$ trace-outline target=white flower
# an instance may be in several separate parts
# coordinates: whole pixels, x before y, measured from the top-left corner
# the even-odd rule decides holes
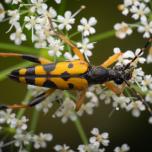
[[[132,34],[132,30],[127,23],[123,22],[122,23],[118,23],[114,25],[114,28],[116,31],[115,35],[116,33],[116,37],[121,38],[119,39],[124,39],[127,35],[131,35]]]
[[[152,104],[152,90],[148,91],[148,93],[146,95],[145,100],[150,103]]]
[[[0,111],[0,124],[4,124],[5,123],[10,124],[10,122],[13,121],[11,120],[15,118],[15,114],[11,112],[13,111],[9,109],[5,110],[7,111]]]
[[[80,23],[83,25],[78,25],[78,31],[81,32],[82,32],[83,36],[89,36],[90,34],[94,34],[96,32],[95,28],[91,27],[95,25],[96,25],[97,21],[95,18],[96,17],[92,17],[88,20],[88,22],[86,18],[82,18],[80,21]]]
[[[130,147],[126,144],[124,144],[120,147],[116,147],[114,150],[114,152],[126,152],[130,150]]]
[[[72,54],[70,52],[66,52],[65,51],[64,56],[67,60],[73,61],[71,60],[75,60],[75,56],[76,58],[75,54],[73,57]]]
[[[100,146],[100,143],[105,146],[108,146],[110,141],[109,141],[108,137],[109,139],[109,134],[106,132],[105,132],[101,134],[99,133],[99,129],[97,128],[93,128],[92,132],[91,130],[92,135],[95,135],[89,139],[90,143],[98,147]]]
[[[43,110],[43,111],[45,114],[48,113],[49,109],[53,106],[52,100],[51,102],[50,98],[46,98],[48,99],[44,99],[46,100],[41,103],[37,105],[36,104],[36,108],[38,111]]]
[[[152,116],[150,116],[148,120],[149,123],[152,124]]]
[[[33,4],[35,5],[30,8],[31,12],[35,13],[36,12],[39,14],[43,14],[47,9],[47,4],[43,3],[43,0],[31,0],[32,4]]]
[[[25,22],[25,27],[29,30],[33,29],[37,30],[41,30],[41,25],[39,24],[43,22],[43,20],[44,19],[40,18],[33,16],[28,17],[30,16],[25,16],[24,20]]]
[[[46,133],[47,134],[41,133],[39,135],[35,135],[31,138],[33,138],[34,146],[35,149],[44,148],[46,147],[46,141],[51,141],[53,138],[52,134]]]
[[[140,112],[145,110],[146,109],[144,104],[142,103],[144,102],[138,101],[132,101],[126,108],[127,112],[128,111],[132,110],[132,115],[135,117],[139,117],[140,116]]]
[[[143,36],[143,38],[150,38],[152,33],[152,21],[148,22],[147,20],[144,21],[142,21],[140,26],[139,24],[137,31],[138,30],[139,33],[144,33]]]
[[[49,16],[50,18],[51,16],[51,19],[56,17],[57,16],[57,12],[56,11],[53,7],[49,7],[49,12],[48,10]]]
[[[113,96],[115,96],[115,93],[110,90],[103,90],[99,96],[100,100],[103,100],[105,104],[110,104]]]
[[[16,45],[19,45],[23,42],[21,41],[26,41],[26,36],[23,32],[21,28],[17,28],[15,33],[11,33],[10,38],[10,40],[14,41]]]
[[[70,148],[70,147],[65,144],[63,145],[55,145],[54,150],[58,152],[75,152],[71,149]]]
[[[19,10],[15,9],[17,10],[8,10],[8,16],[10,16],[9,23],[13,25],[13,26],[17,24],[16,23],[20,18]]]
[[[142,87],[143,92],[144,91],[147,91],[149,86],[150,89],[152,89],[152,76],[150,75],[145,75],[144,78],[141,83]]]
[[[48,52],[49,55],[51,56],[55,56],[60,57],[62,54],[62,52],[61,52],[64,48],[63,44],[62,44],[60,39],[56,39],[52,37],[50,37],[46,40],[48,40],[49,46],[51,48]]]
[[[140,4],[139,1],[141,0],[124,0],[124,5],[127,7],[133,5],[139,5]]]
[[[0,2],[0,22],[4,19],[5,15],[5,11],[3,6]]]
[[[24,115],[21,119],[13,118],[10,123],[10,127],[13,128],[15,128],[18,133],[20,133],[25,130],[27,129],[27,124],[26,123],[28,120]]]
[[[100,149],[100,147],[98,147],[93,144],[89,144],[87,145],[79,145],[77,149],[78,149],[79,152],[105,152],[105,148]]]
[[[49,109],[54,105],[52,104],[56,101],[58,101],[62,100],[64,94],[63,93],[61,90],[57,90],[52,94],[50,94],[52,95],[43,100],[43,102],[38,104],[37,106],[36,104],[36,109],[40,111],[40,110],[44,110],[43,111],[45,114],[48,113]]]
[[[61,23],[58,25],[58,27],[61,31],[62,30],[65,28],[68,32],[72,27],[71,25],[75,23],[75,19],[73,18],[72,13],[71,11],[66,11],[64,15],[65,16],[58,15],[57,18],[57,22]]]
[[[145,21],[146,20],[146,16],[150,11],[149,7],[148,7],[143,3],[138,4],[140,5],[133,5],[130,10],[131,13],[133,13],[132,18],[134,18],[136,20],[140,18],[142,20],[140,21]]]
[[[5,3],[11,3],[12,0],[5,0]]]
[[[15,143],[14,143],[16,147],[20,147],[22,144],[26,145],[30,144],[32,139],[32,135],[29,133],[25,133],[21,132],[23,133],[17,133],[14,135]]]
[[[35,48],[46,48],[47,46],[47,41],[41,37],[36,35],[33,36],[33,40],[35,43],[34,44]]]
[[[18,4],[22,2],[22,0],[5,0],[5,4],[6,3]]]
[[[61,3],[61,0],[55,0],[56,3],[59,4]]]
[[[66,123],[68,120],[69,119],[73,121],[74,121],[78,118],[77,117],[74,112],[75,106],[74,100],[73,102],[69,97],[68,99],[68,97],[64,99],[63,103],[55,113],[53,116],[54,117],[61,117],[61,119],[62,123]]]
[[[113,96],[113,98],[114,102],[112,103],[114,108],[115,108],[119,107],[123,109],[127,107],[127,106],[130,101],[131,100],[127,97],[123,96],[118,97],[120,96]]]
[[[22,0],[12,0],[12,4],[18,4],[22,2]]]
[[[84,112],[85,112],[90,115],[94,113],[93,112],[94,108],[98,106],[99,104],[98,99],[95,93],[91,92],[92,91],[87,91],[86,96],[89,101],[86,102],[88,103],[84,103],[81,107],[79,111],[76,113],[80,116],[82,116]]]
[[[92,56],[92,52],[91,51],[94,47],[94,43],[89,43],[89,39],[88,38],[84,38],[82,41],[82,43],[78,42],[77,45],[78,49],[79,47],[82,54],[83,52],[85,56],[88,57]]]
[[[134,81],[141,82],[143,78],[144,74],[144,72],[141,67],[140,68],[134,69],[133,73],[132,74],[132,80]]]
[[[122,14],[126,16],[130,13],[129,12],[128,6],[124,5],[125,4],[121,4],[119,5],[118,6],[118,10],[122,11]]]

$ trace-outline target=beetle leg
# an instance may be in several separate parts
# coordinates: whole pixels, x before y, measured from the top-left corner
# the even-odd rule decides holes
[[[75,55],[76,55],[80,58],[79,59],[84,61],[85,59],[83,55],[79,49],[65,36],[63,34],[57,33],[57,35],[63,42],[64,40],[64,43],[68,44],[71,48]]]
[[[24,54],[12,53],[0,53],[0,57],[15,57],[24,59],[35,63],[43,64],[47,64],[51,63],[49,60],[41,57],[38,58],[38,57],[31,55]]]
[[[29,108],[34,106],[40,103],[45,99],[56,90],[51,88],[35,97],[30,103],[26,105],[24,104],[20,104],[6,105],[0,105],[0,110],[11,109],[16,109],[25,108]]]
[[[86,89],[85,89],[81,91],[80,96],[76,102],[76,111],[80,111],[79,110],[84,102],[85,97],[86,93]]]
[[[105,85],[106,87],[118,95],[120,95],[122,93],[122,89],[118,88],[114,83],[110,82],[106,82]]]
[[[115,54],[107,59],[103,64],[100,65],[105,68],[109,66],[118,60],[118,58],[122,55],[121,51],[120,53]],[[105,85],[107,88],[111,90],[115,93],[119,95],[123,92],[123,89],[118,88],[114,83],[110,82],[106,82]]]
[[[73,52],[74,52],[74,54],[78,56],[80,60],[86,61],[85,60],[85,59],[83,55],[79,49],[73,44],[74,43],[69,40],[71,39],[69,39],[64,35],[54,29],[52,22],[52,20],[49,16],[48,19],[48,20],[51,27],[51,29],[57,37],[58,37],[65,43],[71,47]]]
[[[105,62],[100,65],[105,68],[109,66],[118,60],[118,59],[122,54],[122,52],[118,53],[117,53],[112,56],[109,57]]]

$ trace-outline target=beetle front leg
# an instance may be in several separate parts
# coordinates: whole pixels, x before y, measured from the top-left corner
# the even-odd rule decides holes
[[[37,57],[32,55],[25,54],[11,53],[0,53],[0,57],[15,57],[30,61],[35,63],[42,64],[48,64],[52,62],[47,59],[41,57]]]
[[[103,64],[101,64],[102,67],[107,68],[108,67],[118,60],[119,57],[122,56],[122,52],[115,54],[107,59]],[[116,85],[111,82],[106,82],[105,85],[106,87],[118,95],[120,95],[123,91],[124,86],[122,89],[121,89],[116,86]]]
[[[6,105],[2,105],[1,103],[0,107],[0,110],[11,109],[15,109],[28,108],[33,107],[42,102],[43,102],[44,98],[45,99],[56,90],[54,89],[48,89],[48,90],[42,93],[35,97],[34,98],[30,103],[26,105],[24,104],[18,104]]]
[[[123,53],[121,52],[119,53],[117,53],[109,57],[105,62],[101,64],[102,67],[107,68],[108,67],[118,60],[119,57],[122,56]]]

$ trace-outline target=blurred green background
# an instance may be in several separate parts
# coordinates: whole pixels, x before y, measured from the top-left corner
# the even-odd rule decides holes
[[[148,112],[141,115],[140,118],[134,118],[131,114],[124,111],[116,111],[109,119],[109,114],[112,109],[112,105],[105,105],[101,102],[100,106],[95,110],[92,116],[84,115],[81,119],[82,124],[88,137],[90,137],[90,130],[95,127],[99,128],[101,132],[105,131],[109,132],[111,141],[110,146],[107,151],[109,152],[113,150],[115,146],[120,145],[124,143],[128,143],[131,148],[131,152],[152,152],[152,126],[148,122]],[[88,18],[92,16],[96,17],[98,21],[97,26],[96,24],[97,33],[101,33],[107,31],[112,30],[115,23],[123,21],[132,22],[132,19],[122,16],[121,14],[117,9],[118,4],[123,2],[119,0],[63,0],[67,9],[72,10],[74,13],[82,4],[86,5],[86,9],[76,18],[78,18],[77,22],[83,16]],[[54,136],[53,142],[50,143],[47,147],[47,149],[42,149],[38,151],[53,152],[52,147],[56,144],[66,144],[75,149],[79,144],[83,144],[76,129],[73,123],[69,122],[63,125],[60,120],[52,118],[52,114],[55,109],[52,109],[46,116],[41,112],[37,127],[36,132],[51,132]],[[96,43],[91,60],[93,64],[97,65],[103,62],[106,58],[110,56],[114,47],[119,47],[124,50],[131,49],[135,49],[141,47],[145,44],[145,40],[142,39],[142,35],[138,35],[135,31],[134,34],[130,36],[123,40],[120,40],[114,37]],[[26,91],[26,86],[22,84],[17,83],[7,78],[3,81],[0,82],[0,103],[16,103],[21,101],[25,97]],[[0,71],[1,71],[21,61],[22,60],[10,59],[0,59]],[[8,28],[8,23],[4,23],[0,25],[0,42],[5,42],[12,43],[8,41],[9,37],[5,32]],[[147,73],[152,73],[151,65],[149,65],[144,67]],[[33,111],[33,109],[28,111],[28,116],[31,121],[32,116],[30,115]],[[55,5],[53,5],[56,9],[60,9],[59,6],[52,2],[54,0],[48,0]],[[28,41],[27,43],[22,45],[32,45]],[[1,48],[0,50],[2,53],[3,51]]]

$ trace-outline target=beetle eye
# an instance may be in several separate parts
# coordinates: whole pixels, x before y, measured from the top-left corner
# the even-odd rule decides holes
[[[117,79],[115,80],[114,80],[116,84],[120,85],[121,84],[123,83],[123,79]]]

